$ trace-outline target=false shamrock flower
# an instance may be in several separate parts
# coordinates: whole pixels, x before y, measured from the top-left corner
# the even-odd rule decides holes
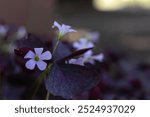
[[[19,27],[16,33],[16,37],[19,38],[17,39],[25,37],[27,35],[27,31],[25,27],[24,26],[20,26],[22,27]]]
[[[94,44],[87,39],[86,38],[82,38],[78,41],[73,43],[73,47],[77,49],[78,50],[88,48],[93,48],[94,46]]]
[[[8,26],[2,25],[0,25],[0,37],[2,37],[6,36],[7,33],[9,29]]]
[[[101,53],[97,55],[93,55],[93,52],[91,50],[87,52],[83,55],[83,59],[84,63],[88,63],[95,64],[95,60],[96,61],[102,62],[104,58],[104,55]]]
[[[41,53],[43,52],[43,48],[34,48],[35,54],[34,52],[30,50],[25,56],[24,58],[29,59],[26,63],[25,65],[26,67],[27,68],[31,70],[33,70],[35,68],[36,64],[40,71],[41,70],[42,71],[46,69],[47,65],[47,63],[42,60],[50,60],[52,57],[52,55],[50,51],[45,51],[47,52]]]
[[[76,32],[76,30],[72,29],[71,26],[66,25],[64,24],[60,25],[59,23],[55,21],[52,27],[52,28],[56,28],[54,27],[58,28],[59,32],[58,37],[58,39],[62,39],[62,37],[66,34],[70,32]]]
[[[91,32],[86,35],[86,36],[88,39],[89,40],[96,43],[96,41],[97,43],[100,37],[100,33],[98,32]]]
[[[85,63],[88,63],[95,64],[95,60],[96,61],[102,62],[104,58],[104,55],[101,53],[97,55],[93,55],[93,53],[91,50],[87,52],[81,57],[76,59],[71,59],[67,62],[70,64],[74,64],[84,66]]]

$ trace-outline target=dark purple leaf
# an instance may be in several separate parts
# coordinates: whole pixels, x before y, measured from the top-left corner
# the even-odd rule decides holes
[[[64,43],[60,42],[54,54],[54,59],[57,60],[65,57],[66,56],[70,55],[71,53],[71,51],[69,47]],[[54,45],[55,45],[55,44],[54,43]],[[54,47],[53,46],[53,48],[54,48]]]
[[[61,59],[57,60],[58,63],[62,63],[68,60],[76,57],[79,56],[92,49],[93,48],[85,48],[87,49],[83,49],[76,51],[75,51],[69,55]]]
[[[27,37],[23,38],[25,39],[17,40],[15,43],[15,44],[17,47],[18,48],[32,48],[41,47],[45,47],[44,43],[40,40],[41,39],[36,36],[32,34],[28,34]]]
[[[33,48],[17,48],[19,49],[15,49],[14,51],[17,56],[24,57],[29,50],[32,50],[33,52]]]
[[[96,72],[91,69],[81,66],[77,65],[65,64],[57,65],[59,64],[54,64],[45,82],[46,88],[49,92],[56,96],[61,96],[66,99],[70,99],[75,98],[75,97],[84,93],[92,88],[98,84],[100,79],[99,78],[97,72]]]

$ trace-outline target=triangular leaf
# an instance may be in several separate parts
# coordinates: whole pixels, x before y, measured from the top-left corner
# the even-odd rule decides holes
[[[91,69],[81,66],[77,65],[65,64],[57,65],[59,64],[54,64],[45,82],[46,88],[49,92],[56,96],[61,96],[66,99],[70,99],[74,98],[79,95],[80,95],[85,92],[97,85],[99,82],[99,78],[97,72],[96,72]]]

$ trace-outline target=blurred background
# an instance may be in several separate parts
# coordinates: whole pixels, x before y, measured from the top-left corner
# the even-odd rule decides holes
[[[101,80],[100,84],[89,93],[88,99],[150,99],[150,90],[149,92],[150,84],[150,22],[150,0],[0,0],[0,24],[13,25],[17,27],[24,26],[27,28],[20,27],[21,31],[15,33],[19,39],[26,34],[26,30],[33,33],[43,35],[48,35],[53,38],[54,32],[51,27],[54,21],[57,21],[62,24],[63,23],[69,25],[78,30],[77,33],[68,35],[68,39],[69,38],[73,40],[79,39],[87,34],[91,32],[100,32],[100,41],[96,42],[96,52],[103,52],[105,57],[104,61],[102,63],[98,63],[92,68],[96,69],[101,76]],[[8,33],[4,39],[4,42],[0,40],[0,82],[0,98],[2,94],[2,89],[4,89],[4,93],[1,99],[26,99],[26,93],[32,84],[29,78],[31,74],[27,72],[24,68],[22,69],[14,62],[14,58],[8,52],[5,57],[1,51],[5,50],[11,41],[9,39],[16,37]],[[44,99],[45,93],[40,90],[39,97],[34,99]],[[0,27],[0,32],[5,35],[7,27]],[[11,52],[14,53],[14,49],[11,45],[10,48]],[[4,78],[4,86],[1,84]],[[10,33],[13,28],[10,27]],[[13,67],[11,69],[10,64],[11,63]],[[17,88],[21,86],[24,89]],[[17,96],[16,92],[20,92]],[[25,91],[24,86],[27,87]],[[5,85],[6,82],[9,85]],[[6,39],[8,37],[12,38]],[[28,76],[28,80],[26,79]]]
[[[67,24],[80,29],[80,28],[88,30],[100,32],[101,36],[101,41],[99,46],[107,48],[114,48],[121,49],[127,51],[131,57],[144,61],[150,62],[150,53],[149,55],[150,49],[150,22],[149,24],[150,18],[150,0],[43,0],[4,0],[0,0],[0,18],[1,22],[5,22],[9,24],[23,25],[26,26],[28,31],[33,32],[45,34],[50,34],[51,26],[54,20],[57,20],[58,22]]]

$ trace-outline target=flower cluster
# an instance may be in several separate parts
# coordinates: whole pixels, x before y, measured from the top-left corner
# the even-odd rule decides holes
[[[91,40],[86,38],[82,38],[78,41],[73,43],[72,47],[74,48],[74,52],[71,52],[71,48],[69,48],[70,44],[66,45],[63,43],[63,39],[65,35],[71,32],[76,32],[75,30],[70,27],[72,26],[65,25],[63,24],[61,25],[55,21],[52,27],[53,28],[57,28],[59,32],[57,35],[57,39],[53,41],[51,41],[51,46],[47,47],[47,45],[31,34],[28,35],[26,39],[21,40],[20,42],[18,41],[19,48],[22,43],[23,47],[23,48],[18,49],[15,51],[24,57],[20,58],[24,60],[25,67],[30,70],[34,70],[36,68],[37,68],[41,71],[43,71],[41,75],[37,77],[43,78],[45,81],[45,87],[48,93],[52,93],[52,94],[57,96],[61,96],[66,99],[72,99],[82,93],[92,88],[99,83],[100,79],[98,74],[96,71],[89,67],[85,66],[85,63],[88,63],[95,64],[95,60],[100,62],[104,59],[103,54],[94,55],[92,49],[94,48],[94,44]],[[19,34],[19,35],[26,34],[23,32],[25,32],[23,28],[21,28]],[[35,72],[38,72],[38,70],[35,70]],[[45,48],[47,50],[44,52]],[[80,88],[76,87],[79,86]],[[89,38],[91,38],[90,35]],[[62,81],[63,78],[63,83]]]
[[[33,70],[35,67],[36,64],[41,71],[45,70],[47,65],[43,60],[49,60],[53,57],[52,56],[51,52],[47,51],[46,52],[42,54],[43,48],[34,48],[35,52],[35,54],[31,51],[30,51],[26,54],[24,58],[26,58],[30,59],[26,64],[26,68],[31,69],[29,70]],[[101,62],[105,56],[101,53],[97,55],[93,55],[93,51],[91,50],[90,50],[85,53],[79,58],[75,59],[74,58],[69,60],[68,63],[71,64],[75,64],[84,66],[85,63],[88,63],[95,64],[95,61],[97,61]],[[76,32],[76,30],[72,29],[71,26],[65,25],[64,24],[60,25],[59,23],[55,21],[52,27],[53,28],[57,27],[59,31],[58,36],[58,40],[62,39],[64,36],[66,34],[70,32]],[[94,47],[94,43],[90,40],[87,38],[82,38],[78,41],[73,43],[73,47],[77,50],[85,49],[88,48],[92,48]],[[93,34],[94,42],[98,37],[98,33],[92,33],[88,35],[91,40]]]
[[[72,59],[68,62],[72,64],[84,65],[84,63],[86,63],[95,64],[95,60],[96,61],[102,62],[104,58],[104,55],[101,53],[97,55],[93,55],[93,51],[91,50],[88,51],[81,56],[80,58],[76,59]],[[87,39],[89,38],[81,38],[78,42],[74,42],[73,45],[74,48],[78,50],[88,48],[93,48],[94,47],[94,43],[90,40]]]

